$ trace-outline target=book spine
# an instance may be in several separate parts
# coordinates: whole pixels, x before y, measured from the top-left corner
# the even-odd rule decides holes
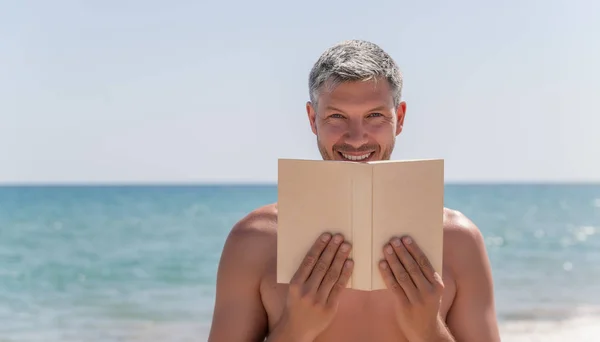
[[[372,287],[372,184],[372,168],[368,165],[359,165],[356,173],[352,179],[352,208],[351,212],[352,232],[352,239],[354,268],[350,286],[354,289],[370,291]]]

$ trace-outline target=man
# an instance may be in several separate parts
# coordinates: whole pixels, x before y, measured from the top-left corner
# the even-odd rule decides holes
[[[218,269],[215,307],[209,342],[269,341],[306,342],[338,341],[351,342],[431,342],[435,341],[492,342],[500,341],[496,319],[491,270],[481,233],[475,225],[461,213],[448,209],[444,211],[444,251],[443,280],[435,272],[418,247],[418,242],[407,237],[392,240],[382,248],[381,272],[386,280],[387,290],[367,292],[345,289],[352,270],[352,261],[348,257],[351,246],[343,241],[343,237],[326,234],[316,240],[289,286],[276,283],[277,204],[273,204],[255,210],[235,225],[227,238]],[[402,76],[392,58],[378,46],[370,42],[354,40],[337,44],[325,51],[315,64],[309,76],[310,101],[306,105],[309,121],[323,159],[361,162],[389,159],[395,146],[395,138],[402,132],[407,105],[401,100]]]

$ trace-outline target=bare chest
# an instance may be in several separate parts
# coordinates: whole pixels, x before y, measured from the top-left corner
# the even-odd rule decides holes
[[[337,315],[332,324],[315,342],[342,341],[352,342],[354,341],[393,342],[406,341],[396,326],[393,314],[393,299],[387,290],[369,292],[352,290],[348,289],[342,294]],[[273,260],[269,266],[261,284],[261,292],[262,300],[268,316],[268,323],[270,332],[276,326],[283,313],[285,306],[288,286],[284,284],[276,284],[275,264]],[[455,281],[449,271],[444,270],[445,292],[442,299],[441,315],[445,318],[455,297],[456,291]]]

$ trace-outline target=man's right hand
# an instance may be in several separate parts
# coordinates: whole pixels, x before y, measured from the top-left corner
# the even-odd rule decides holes
[[[339,235],[332,236],[326,233],[317,239],[290,282],[286,306],[280,322],[275,330],[274,335],[289,337],[291,341],[312,341],[323,331],[327,328],[332,321],[337,311],[340,294],[346,287],[352,273],[353,263],[348,257],[352,246],[343,240],[343,236]]]

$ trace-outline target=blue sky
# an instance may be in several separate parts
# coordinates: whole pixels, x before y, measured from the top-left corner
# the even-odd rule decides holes
[[[445,158],[447,181],[600,181],[600,135],[596,131],[600,125],[600,40],[599,3],[590,1],[417,2],[401,1],[305,1],[289,2],[273,1],[217,2],[199,1],[7,1],[0,5],[0,154],[0,182],[209,182],[276,181],[278,157],[320,159],[305,113],[308,71],[324,49],[341,40],[356,38],[377,42],[394,57],[405,75],[404,99],[408,108],[405,129],[397,143],[394,159],[415,158]]]

